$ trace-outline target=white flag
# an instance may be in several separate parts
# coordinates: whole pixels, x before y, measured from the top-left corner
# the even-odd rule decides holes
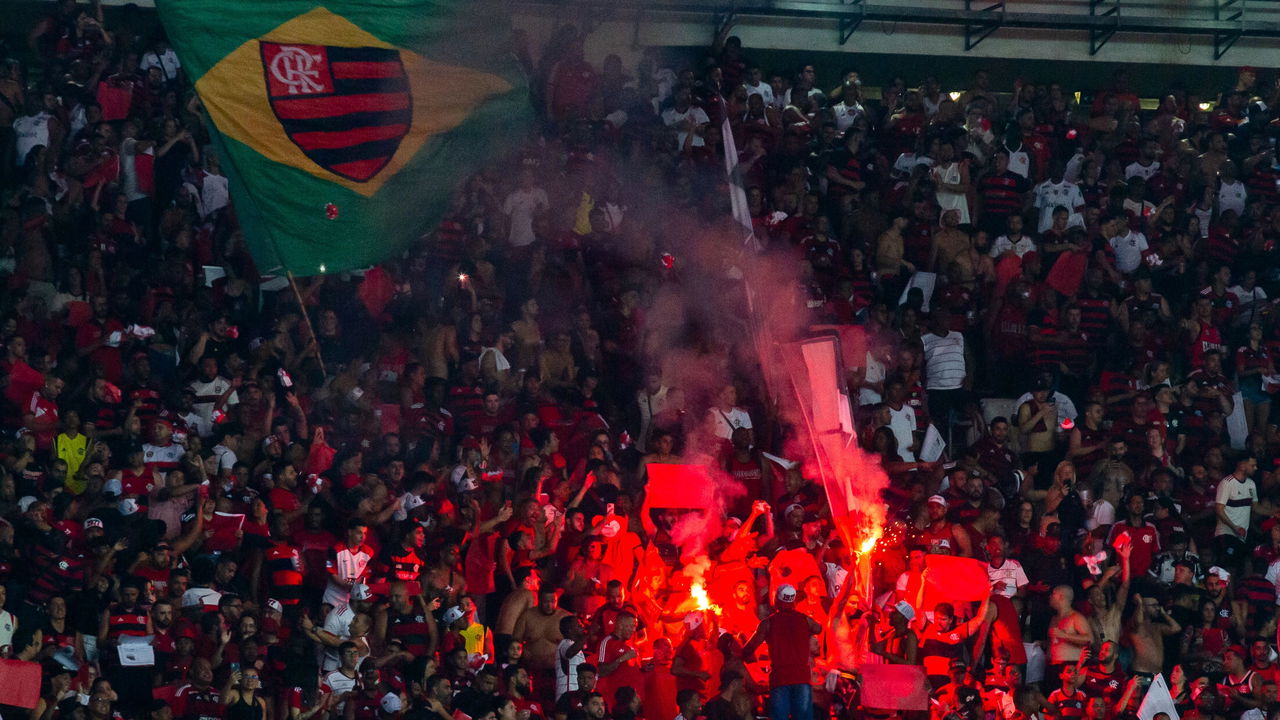
[[[755,237],[747,199],[740,172],[738,171],[739,157],[729,120],[727,116],[722,123],[722,141],[724,152],[724,160],[728,182],[728,187],[733,217],[744,233],[744,242],[756,250],[760,250],[760,243]]]
[[[1179,720],[1179,715],[1176,709],[1168,686],[1162,674],[1156,674],[1138,710],[1139,720],[1152,720],[1158,714],[1163,713],[1167,715],[1170,720]]]

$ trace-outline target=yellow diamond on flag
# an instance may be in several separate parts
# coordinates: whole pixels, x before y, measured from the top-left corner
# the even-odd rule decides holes
[[[391,45],[322,6],[287,21],[262,36],[247,41],[216,63],[195,85],[212,121],[221,133],[255,150],[265,158],[306,172],[369,197],[416,156],[429,139],[458,127],[485,100],[512,91],[512,84],[497,75],[429,60],[408,50]]]

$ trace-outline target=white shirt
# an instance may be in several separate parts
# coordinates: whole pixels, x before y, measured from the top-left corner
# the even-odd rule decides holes
[[[224,176],[205,172],[202,178],[200,193],[201,206],[205,217],[229,205],[229,190],[228,179]]]
[[[15,620],[12,613],[4,610],[0,610],[0,650],[8,648],[12,645],[12,641],[15,630]]]
[[[916,462],[915,456],[910,449],[914,442],[913,433],[916,428],[916,415],[914,410],[911,406],[904,403],[900,410],[895,410],[890,406],[890,420],[889,427],[897,440],[898,454],[903,462]]]
[[[1256,485],[1252,479],[1247,479],[1241,482],[1232,474],[1220,481],[1216,491],[1215,502],[1224,506],[1224,514],[1234,525],[1249,530],[1253,504],[1259,500]],[[1215,528],[1215,536],[1230,535],[1235,536],[1235,532],[1219,520]]]
[[[709,412],[715,436],[726,440],[731,439],[732,433],[736,428],[746,428],[750,430],[753,426],[749,414],[743,409],[736,407],[726,412],[717,407],[712,407]]]
[[[1137,270],[1141,263],[1142,253],[1148,249],[1148,242],[1143,234],[1131,230],[1123,236],[1111,238],[1108,242],[1113,249],[1116,260],[1116,267],[1121,273],[1126,274],[1132,273]]]
[[[853,105],[849,105],[842,101],[831,107],[832,113],[834,116],[838,132],[843,133],[861,116],[865,114],[865,110],[861,104],[855,101]]]
[[[762,82],[755,86],[745,82],[743,86],[749,95],[760,95],[766,106],[774,104],[775,100],[773,91],[771,85],[766,82]]]
[[[1255,286],[1253,290],[1246,290],[1240,284],[1229,288],[1229,292],[1234,293],[1239,300],[1241,306],[1246,306],[1258,301],[1266,301],[1268,297],[1264,290],[1259,286]]]
[[[1280,606],[1280,559],[1272,561],[1267,569],[1265,577],[1268,582],[1271,582],[1276,589],[1276,604]]]
[[[990,257],[995,258],[999,257],[1004,253],[1012,249],[1019,258],[1023,257],[1026,253],[1037,249],[1034,242],[1029,236],[1024,235],[1015,243],[1010,240],[1007,236],[1001,235],[993,242],[989,252]]]
[[[1126,180],[1135,176],[1148,180],[1160,171],[1161,165],[1160,161],[1154,161],[1149,165],[1144,166],[1140,162],[1136,161],[1125,167],[1125,176]]]
[[[1042,233],[1052,227],[1052,217],[1054,209],[1060,206],[1065,207],[1071,216],[1078,216],[1076,209],[1085,205],[1084,197],[1078,185],[1065,181],[1057,183],[1047,180],[1035,186],[1033,191],[1034,205],[1040,211],[1038,227],[1038,232]],[[1068,226],[1072,225],[1072,219],[1069,217]],[[1084,224],[1081,217],[1079,224]]]
[[[355,612],[351,608],[349,604],[333,610],[327,615],[322,629],[327,632],[345,641],[350,638],[350,625],[355,616]],[[336,647],[323,646],[322,672],[328,672],[336,670],[340,665],[340,661]]]
[[[921,341],[923,345],[926,365],[926,389],[931,390],[945,390],[960,389],[965,377],[964,338],[960,332],[952,331],[941,337],[930,332],[922,336]]]
[[[230,471],[237,461],[237,457],[234,451],[224,445],[220,444],[211,449],[213,456],[217,458],[218,468],[219,472]]]
[[[212,432],[214,408],[216,401],[231,387],[230,381],[218,375],[212,380],[207,382],[200,379],[196,379],[189,383],[188,387],[196,396],[192,408],[202,421],[197,427],[202,438],[208,437]],[[226,403],[227,408],[238,404],[238,395],[237,391],[232,391],[228,397]]]
[[[503,203],[502,212],[510,218],[511,227],[508,239],[509,244],[514,247],[525,247],[537,240],[532,223],[537,212],[549,209],[549,200],[544,190],[540,188],[526,189],[518,189],[509,194]]]
[[[25,162],[27,154],[38,145],[48,147],[50,140],[48,125],[53,116],[46,112],[42,111],[33,116],[26,115],[16,118],[13,123],[13,127],[16,134],[16,164],[20,166]]]
[[[1086,521],[1086,526],[1089,531],[1094,531],[1097,527],[1114,525],[1116,517],[1115,507],[1107,500],[1100,498],[1095,503],[1090,516]]]
[[[695,126],[710,123],[709,117],[701,108],[691,105],[684,112],[680,112],[674,108],[669,108],[661,114],[666,127],[676,127],[678,132],[677,143],[677,151],[684,148],[689,131],[683,125],[686,120],[692,121]],[[691,143],[691,147],[705,147],[705,141],[702,136],[695,135]]]
[[[1219,213],[1229,210],[1235,211],[1238,216],[1244,213],[1247,197],[1247,189],[1242,181],[1237,180],[1231,183],[1223,181],[1218,192]]]
[[[568,639],[562,639],[556,649],[556,699],[559,700],[560,696],[569,691],[574,691],[578,690],[577,669],[586,659],[583,650],[580,648],[577,654],[571,657],[566,654],[568,650],[575,642]],[[568,670],[563,669],[567,663]]]
[[[349,548],[344,545],[335,551],[334,559],[327,562],[328,568],[333,570],[322,601],[331,604],[336,608],[349,605],[351,588],[342,586],[335,582],[335,578],[340,578],[348,582],[353,582],[361,579],[366,575],[369,563],[372,559],[367,547],[362,545],[354,549]]]
[[[987,568],[988,577],[993,587],[999,582],[1005,582],[1004,588],[996,592],[1007,598],[1012,598],[1019,588],[1029,584],[1029,579],[1019,561],[1012,559],[1006,558],[1001,566],[997,568],[989,564]]]
[[[163,52],[158,54],[154,51],[149,51],[142,56],[139,65],[140,69],[145,72],[152,67],[160,67],[166,80],[170,82],[176,81],[181,64],[177,55],[172,48],[168,48]]]
[[[329,687],[332,694],[338,696],[356,689],[359,675],[355,678],[348,677],[340,671],[335,669],[324,676],[324,683]],[[340,712],[345,709],[345,700],[335,707]]]

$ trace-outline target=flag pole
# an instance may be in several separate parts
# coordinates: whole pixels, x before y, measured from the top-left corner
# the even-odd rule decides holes
[[[315,354],[323,375],[327,377],[327,373],[320,349],[318,338],[308,311],[302,296],[297,285],[296,279],[292,271],[286,269],[286,274],[291,288],[297,301],[307,329],[311,336],[312,341],[315,343]]]

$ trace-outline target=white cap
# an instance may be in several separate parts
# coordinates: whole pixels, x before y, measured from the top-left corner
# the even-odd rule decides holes
[[[283,606],[281,602],[275,599],[267,599],[266,606],[270,611],[278,613],[283,613]]]
[[[792,603],[796,602],[798,596],[796,588],[789,584],[784,584],[779,587],[776,594],[777,600],[782,603]]]
[[[685,615],[683,622],[689,631],[694,631],[703,625],[705,621],[704,614],[700,611],[694,611]]]
[[[380,699],[380,705],[382,710],[388,714],[402,711],[402,703],[400,697],[394,693],[389,692]]]
[[[463,617],[465,613],[460,606],[453,606],[446,610],[443,616],[443,620],[446,626],[450,625]]]
[[[913,607],[906,600],[901,600],[893,605],[893,608],[908,621],[914,620],[916,614]]]
[[[84,529],[97,528],[104,529],[104,523],[100,518],[94,517],[90,517],[85,520],[83,525]]]
[[[622,528],[619,522],[615,517],[602,524],[600,530],[600,534],[606,538],[614,538]]]
[[[1218,578],[1222,583],[1229,583],[1231,575],[1228,571],[1218,566],[1214,566],[1209,569],[1207,574]]]
[[[354,600],[368,600],[372,597],[372,593],[368,585],[358,582],[353,585],[351,593],[351,598]]]
[[[139,508],[137,500],[131,497],[120,501],[118,506],[119,512],[123,515],[128,516],[138,512]]]
[[[109,478],[104,482],[103,491],[106,494],[113,494],[117,496],[122,495],[122,487],[121,478],[118,476],[114,476]]]
[[[927,502],[930,504],[937,504],[941,505],[944,509],[949,507],[949,504],[945,497],[941,495],[934,495],[929,497]]]
[[[23,497],[17,502],[21,512],[27,512],[32,504],[37,503],[37,497],[28,495]]]

